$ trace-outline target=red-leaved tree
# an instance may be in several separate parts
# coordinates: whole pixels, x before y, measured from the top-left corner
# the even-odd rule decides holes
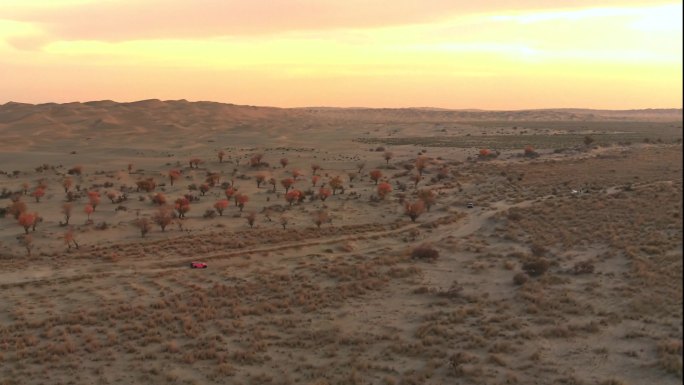
[[[302,192],[300,190],[294,189],[293,190],[286,193],[285,195],[285,199],[289,204],[291,207],[295,202],[299,201],[300,197],[302,196]]]
[[[332,193],[330,189],[323,187],[321,187],[318,192],[318,196],[321,201],[325,201]]]
[[[222,216],[223,215],[223,211],[229,206],[229,202],[227,199],[223,199],[214,203],[213,207],[214,207],[219,214],[219,216]]]
[[[392,192],[392,187],[389,183],[385,182],[381,182],[377,187],[377,192],[378,196],[382,199],[385,199],[388,194]]]
[[[39,202],[41,197],[42,198],[45,194],[45,192],[44,188],[38,187],[33,191],[32,196],[35,198],[36,202]]]
[[[37,214],[24,212],[19,215],[18,219],[18,223],[24,228],[26,234],[30,233],[29,232],[29,228],[31,228],[36,223],[38,216]]]
[[[87,220],[89,223],[90,219],[90,215],[94,212],[94,209],[92,205],[90,204],[86,204],[84,207],[84,211],[87,215]]]
[[[174,169],[170,170],[169,169],[168,175],[171,187],[172,186],[173,186],[175,181],[179,179],[181,175],[181,174],[180,170]]]
[[[379,181],[382,177],[383,175],[381,171],[377,169],[375,169],[371,171],[369,175],[370,175],[371,181],[372,179],[375,183],[377,185]]]
[[[184,218],[186,213],[190,210],[190,203],[189,199],[185,197],[181,197],[176,200],[174,205],[174,209],[175,209],[178,215],[178,218]]]
[[[235,200],[236,200],[236,204],[239,208],[240,212],[242,212],[245,205],[249,200],[249,198],[247,195],[239,193],[238,195],[237,193]]]
[[[290,178],[286,178],[282,180],[281,179],[281,184],[285,189],[286,194],[293,185],[294,183],[294,179]]]

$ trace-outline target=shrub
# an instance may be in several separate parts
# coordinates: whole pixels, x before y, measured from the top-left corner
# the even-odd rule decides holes
[[[297,203],[302,196],[302,192],[299,190],[295,189],[291,191],[290,191],[285,194],[285,199],[289,204],[291,207],[296,201]]]
[[[170,180],[170,185],[173,186],[174,182],[175,181],[180,178],[181,173],[180,170],[174,169],[173,169],[168,172],[169,182]]]
[[[45,192],[44,188],[40,187],[38,187],[33,191],[32,196],[35,198],[36,202],[39,202],[41,197],[42,198],[45,194]]]
[[[97,191],[90,191],[87,193],[90,205],[93,207],[93,211],[99,205],[100,201],[100,193]]]
[[[156,224],[160,226],[161,231],[164,232],[167,226],[172,223],[173,219],[173,212],[171,208],[167,206],[163,206],[158,209],[154,214],[152,219]]]
[[[245,217],[245,218],[247,221],[250,228],[253,228],[256,218],[256,212],[252,211],[249,211]]]
[[[31,228],[36,222],[38,217],[37,214],[24,212],[25,213],[21,213],[18,217],[18,222],[24,229],[26,234],[30,233],[29,232],[29,228]]]
[[[378,185],[377,189],[377,193],[378,195],[381,199],[385,199],[388,194],[392,191],[392,188],[390,184],[386,182],[383,182]]]
[[[573,274],[577,275],[584,274],[591,274],[594,272],[595,268],[593,262],[586,260],[588,261],[582,261],[578,262],[573,266],[572,270]]]
[[[526,274],[521,272],[516,274],[513,277],[513,281],[515,285],[522,285],[526,283],[529,279],[529,276]]]
[[[425,204],[420,200],[412,202],[405,202],[404,206],[406,215],[409,216],[413,223],[419,217],[425,210]]]
[[[222,216],[223,215],[223,211],[228,207],[229,203],[229,201],[224,199],[225,200],[220,200],[215,203],[214,204],[213,206],[219,214],[219,216]]]
[[[153,195],[152,199],[151,199],[153,203],[160,206],[165,204],[167,203],[167,199],[165,195],[162,193],[157,193]]]
[[[383,175],[381,171],[377,169],[373,170],[369,173],[370,178],[375,182],[376,186],[382,177]]]
[[[27,211],[27,206],[24,201],[16,200],[10,205],[8,209],[8,213],[14,217],[14,219],[18,219],[21,214]]]
[[[184,218],[186,213],[190,210],[190,202],[188,198],[186,197],[181,197],[183,198],[178,198],[175,202],[174,208],[177,212],[179,218]]]
[[[82,166],[78,165],[69,169],[67,172],[70,175],[79,175],[79,177],[82,173]]]
[[[337,190],[341,190],[343,187],[343,183],[340,176],[336,176],[332,178],[331,178],[328,184],[331,188],[334,196]]]
[[[90,218],[90,215],[94,212],[94,208],[93,207],[91,204],[86,204],[84,207],[84,211],[87,215],[87,219],[89,222]]]
[[[147,233],[151,230],[151,225],[149,220],[145,217],[137,219],[134,223],[135,225],[141,232],[141,237],[144,238]]]
[[[436,202],[436,196],[433,191],[434,190],[420,190],[418,193],[418,198],[423,201],[426,207],[427,211],[430,211],[431,206]]]
[[[257,188],[260,188],[260,185],[266,180],[267,176],[267,174],[265,173],[258,173],[255,178],[257,184]]]
[[[529,276],[533,277],[540,276],[546,272],[550,268],[550,264],[548,260],[542,258],[538,258],[523,263],[522,268]]]
[[[66,177],[62,182],[62,185],[64,189],[64,192],[67,193],[72,186],[73,185],[73,181],[70,177]]]
[[[318,227],[316,228],[320,228],[322,224],[330,222],[330,217],[329,213],[325,210],[318,210],[313,214],[313,218],[314,224]]]
[[[294,179],[290,178],[286,178],[280,181],[281,185],[285,188],[285,192],[287,193],[294,183]]]
[[[72,215],[73,205],[70,203],[65,203],[62,205],[62,209],[61,211],[65,218],[65,220],[64,225],[68,225],[69,223],[70,216]]]
[[[414,166],[418,173],[418,175],[422,177],[422,175],[424,171],[427,167],[429,163],[430,162],[428,158],[424,156],[421,156],[416,159],[415,164]]]
[[[240,211],[241,212],[242,212],[245,205],[249,200],[249,198],[247,195],[243,194],[237,194],[235,199],[236,201],[236,205],[239,207]]]
[[[330,189],[323,187],[321,187],[318,192],[318,196],[321,201],[325,201],[332,193]]]
[[[436,260],[439,256],[439,252],[435,248],[428,244],[422,244],[415,248],[411,252],[411,259],[428,260]]]

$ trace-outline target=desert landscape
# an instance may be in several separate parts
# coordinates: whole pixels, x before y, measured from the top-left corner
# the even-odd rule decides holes
[[[0,106],[0,288],[0,384],[572,384],[577,385],[680,384],[682,377],[682,109],[622,110],[556,109],[500,111],[412,108],[281,108],[154,99],[125,103],[110,101],[31,104],[9,102]],[[192,261],[207,262],[207,269],[190,269]]]

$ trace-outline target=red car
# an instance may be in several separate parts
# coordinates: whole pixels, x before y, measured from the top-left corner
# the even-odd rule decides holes
[[[190,265],[191,268],[196,269],[203,269],[208,267],[207,263],[201,262],[191,262]]]

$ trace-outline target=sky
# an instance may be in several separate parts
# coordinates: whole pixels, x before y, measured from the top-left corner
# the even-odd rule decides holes
[[[285,107],[324,106],[472,108],[495,110],[547,108],[594,108],[599,109],[682,108],[682,2],[623,0],[490,0],[486,1],[458,0],[0,0],[0,103],[11,101],[30,103],[112,100],[124,102],[147,99],[207,100],[238,104]]]

